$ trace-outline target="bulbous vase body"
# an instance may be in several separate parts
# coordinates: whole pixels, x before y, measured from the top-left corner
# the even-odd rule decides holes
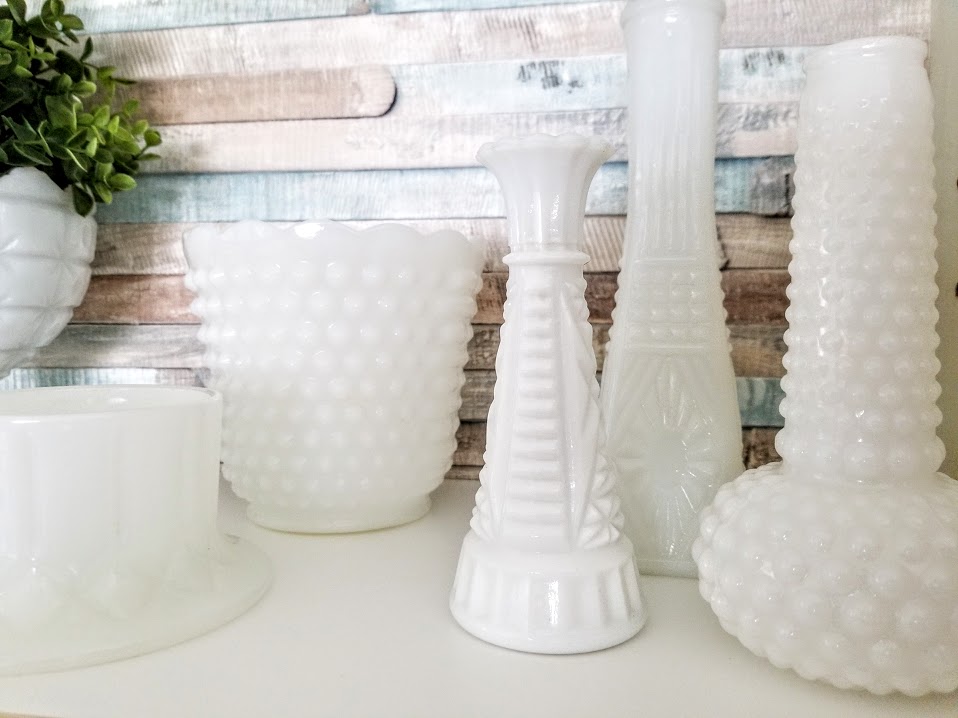
[[[75,212],[69,193],[62,190],[42,172],[33,168],[16,168],[0,178],[0,379],[13,368],[28,362],[37,350],[53,341],[71,319],[74,308],[81,303],[89,283],[96,244],[96,223],[92,216],[83,217]]]
[[[743,472],[741,426],[720,281],[713,189],[716,134],[719,30],[725,6],[721,0],[631,0],[623,12],[629,74],[629,213],[612,325],[602,381],[602,400],[609,434],[608,453],[618,473],[628,536],[632,539],[640,572],[682,576],[696,575],[690,547],[697,534],[699,513],[711,502],[719,486]]]
[[[206,362],[212,371],[209,385],[224,394],[224,475],[238,495],[250,501],[249,517],[266,527],[299,532],[349,532],[387,527],[419,519],[429,508],[429,493],[439,485],[452,464],[476,294],[481,284],[482,252],[458,232],[440,232],[424,235],[402,225],[388,224],[358,232],[333,222],[310,223],[281,228],[256,221],[233,225],[221,235],[209,229],[196,230],[184,239],[190,270],[187,283],[199,293],[193,309],[204,320],[200,338],[207,344]]]
[[[937,472],[945,454],[935,430],[942,417],[935,405],[937,396],[935,251],[931,93],[923,65],[925,44],[910,38],[875,38],[842,43],[813,54],[806,63],[807,84],[801,102],[790,275],[785,390],[781,410],[786,422],[775,443],[783,461],[748,473],[721,490],[703,517],[696,549],[701,590],[725,628],[754,652],[807,677],[879,693],[898,691],[913,695],[958,688],[958,484]]]
[[[484,145],[478,158],[496,174],[505,195],[510,228],[510,253],[505,260],[510,268],[505,316],[496,362],[497,380],[489,417],[485,462],[470,531],[464,540],[451,599],[452,614],[468,632],[497,645],[536,653],[575,653],[601,649],[627,640],[640,629],[645,619],[630,542],[620,531],[622,519],[612,473],[603,453],[604,433],[600,416],[596,367],[582,269],[589,257],[581,251],[584,209],[589,183],[612,149],[602,140],[566,135],[560,137],[536,136]]]

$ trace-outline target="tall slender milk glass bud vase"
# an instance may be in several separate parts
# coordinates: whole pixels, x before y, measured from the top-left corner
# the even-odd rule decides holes
[[[635,547],[640,572],[694,577],[691,546],[698,532],[699,512],[710,504],[719,486],[742,473],[741,425],[721,291],[714,205],[714,189],[719,31],[724,12],[723,0],[630,0],[623,14],[629,72],[629,213],[612,327],[602,382],[602,401],[609,435],[607,452],[617,471],[627,531]]]
[[[726,629],[755,653],[808,677],[883,694],[894,690],[913,695],[958,689],[958,483],[937,472],[945,451],[935,432],[939,422],[936,348],[934,200],[931,95],[924,67],[925,43],[913,38],[881,38],[844,42],[813,54],[806,63],[806,86],[800,107],[789,310],[782,413],[786,422],[775,443],[783,461],[749,472],[720,490],[713,506],[702,514],[702,536],[695,546],[701,590]]]
[[[497,380],[488,425],[487,448],[471,529],[464,541],[451,598],[452,614],[467,631],[493,644],[536,653],[577,653],[605,648],[626,641],[642,627],[644,615],[630,541],[620,533],[622,518],[611,471],[602,453],[603,435],[596,370],[582,268],[590,257],[581,251],[586,194],[594,174],[611,153],[609,145],[600,139],[566,135],[560,137],[538,136],[483,145],[478,159],[495,173],[506,197],[511,253],[504,259],[510,268],[504,322],[496,364]]]

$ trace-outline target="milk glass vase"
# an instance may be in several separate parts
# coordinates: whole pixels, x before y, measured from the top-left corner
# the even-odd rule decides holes
[[[384,528],[418,519],[430,508],[429,493],[441,483],[453,460],[464,376],[484,253],[461,234],[447,231],[423,234],[400,224],[384,224],[360,232],[334,222],[305,223],[287,227],[244,221],[219,232],[207,227],[193,231],[185,238],[189,286],[199,292],[193,308],[203,321],[200,337],[207,344],[206,363],[211,369],[210,385],[224,395],[223,471],[237,495],[249,501],[249,518],[266,527],[297,532],[336,533]]]
[[[775,443],[783,461],[747,473],[718,492],[714,505],[703,514],[700,539],[695,547],[701,590],[725,628],[755,653],[809,678],[881,694],[896,690],[911,695],[958,689],[958,483],[937,472],[945,451],[935,432],[942,416],[938,409],[935,260],[932,124],[932,98],[924,68],[925,44],[909,37],[848,41],[817,52],[806,61],[806,87],[801,101],[788,318],[782,412],[786,422]]]
[[[628,216],[619,283],[602,383],[602,403],[608,428],[608,454],[617,471],[628,533],[634,545],[640,572],[692,577],[696,575],[690,547],[698,532],[698,515],[712,500],[719,486],[743,472],[741,426],[720,281],[714,206],[714,189],[719,31],[724,12],[723,0],[630,0],[623,13],[629,73],[629,164],[630,182]]]
[[[645,619],[630,542],[620,531],[622,519],[611,470],[604,457],[596,368],[582,268],[589,258],[581,251],[586,197],[591,179],[612,150],[603,140],[567,135],[556,138],[542,135],[484,145],[478,159],[495,173],[505,195],[510,230],[509,279],[500,346],[496,362],[497,380],[488,422],[487,446],[471,528],[463,543],[451,600],[452,615],[468,632],[497,645],[537,653],[573,653],[596,650],[623,642],[639,631]]]

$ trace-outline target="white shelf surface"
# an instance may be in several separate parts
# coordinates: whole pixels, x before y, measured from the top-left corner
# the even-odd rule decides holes
[[[911,699],[898,695],[879,697],[805,681],[752,655],[722,630],[691,580],[643,577],[642,587],[651,617],[639,636],[618,647],[589,655],[552,657],[523,654],[487,645],[462,631],[448,614],[447,602],[462,537],[467,530],[476,483],[448,482],[436,492],[432,513],[417,523],[391,530],[346,536],[307,536],[276,533],[250,525],[243,515],[243,505],[224,487],[221,526],[261,546],[275,562],[275,583],[265,598],[245,616],[207,635],[154,654],[87,669],[18,678],[0,678],[0,713],[76,718],[241,718],[335,716],[442,718],[477,717],[500,718],[636,716],[643,718],[933,718],[958,717],[958,694]]]

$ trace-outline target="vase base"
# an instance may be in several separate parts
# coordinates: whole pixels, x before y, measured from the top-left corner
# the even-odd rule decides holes
[[[284,532],[325,534],[330,533],[351,533],[383,529],[410,523],[424,517],[431,507],[431,499],[428,495],[388,503],[360,504],[348,507],[331,507],[300,509],[292,507],[279,507],[250,504],[246,512],[251,521],[263,527]]]
[[[629,541],[623,537],[609,546],[560,554],[545,554],[498,547],[484,542],[471,531],[464,540],[450,602],[453,617],[466,631],[483,640],[502,647],[531,653],[556,654],[584,653],[608,648],[628,640],[642,628],[646,618]]]

